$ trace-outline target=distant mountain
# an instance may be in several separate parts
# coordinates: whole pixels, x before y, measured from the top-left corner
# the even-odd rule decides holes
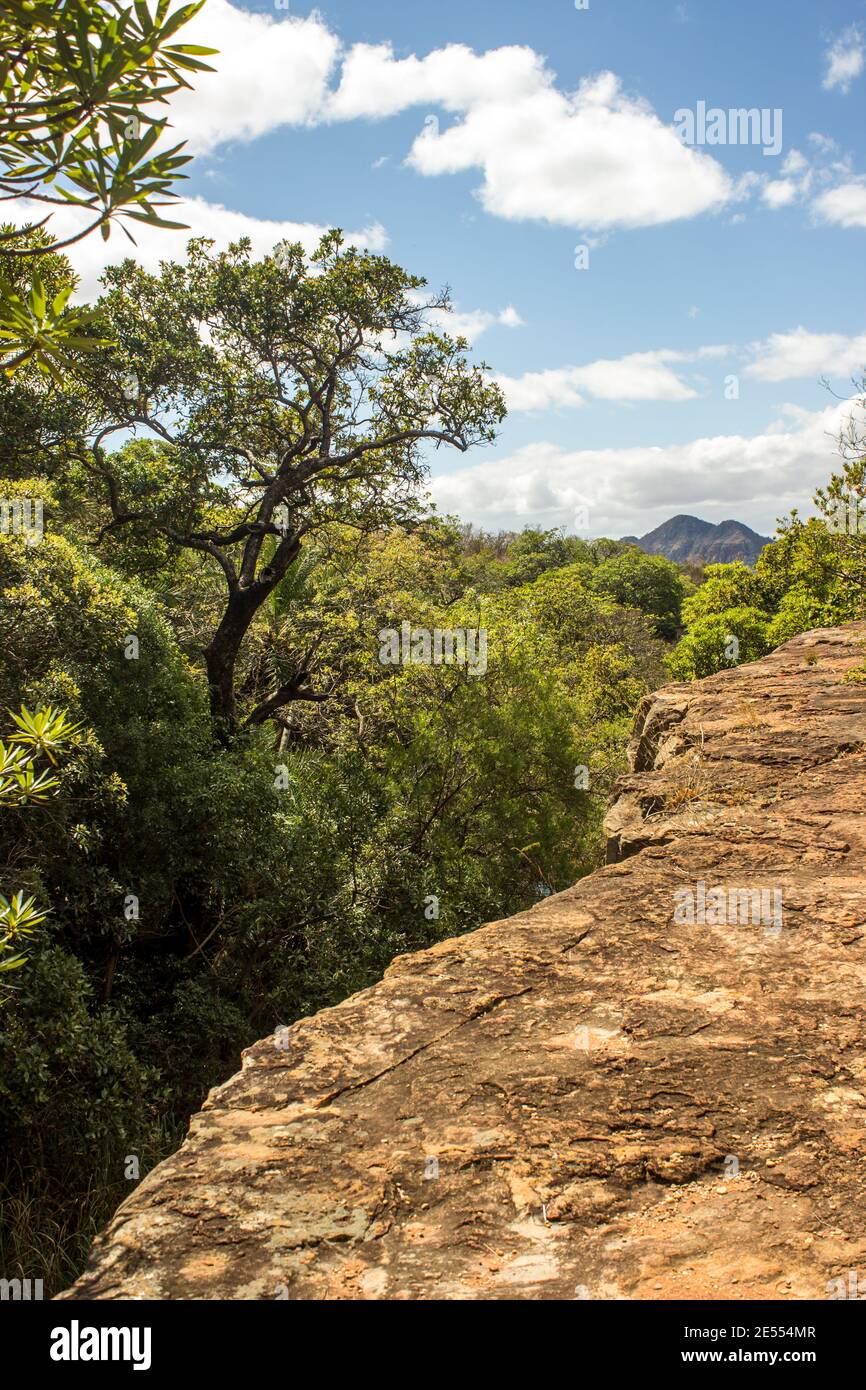
[[[629,536],[622,539],[638,546],[648,554],[662,555],[678,564],[702,565],[740,560],[750,565],[754,564],[769,538],[758,534],[745,524],[730,519],[715,525],[690,515],[677,515],[640,538]]]

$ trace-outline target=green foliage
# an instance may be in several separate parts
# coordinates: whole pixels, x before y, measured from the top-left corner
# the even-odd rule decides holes
[[[725,649],[731,634],[740,640],[739,661],[752,660],[802,632],[855,620],[866,614],[866,461],[859,457],[845,461],[842,473],[832,475],[827,488],[818,490],[814,498],[819,515],[804,521],[796,511],[780,522],[776,538],[765,546],[753,570],[740,562],[707,567],[705,582],[682,604],[686,633],[667,663],[670,674],[683,680],[711,674],[732,663]],[[862,448],[856,434],[852,443]]]
[[[727,609],[717,614],[708,614],[695,620],[667,662],[669,673],[676,679],[686,680],[704,677],[731,666],[755,660],[772,648],[768,638],[769,617],[761,610],[747,605]]]
[[[526,528],[508,544],[503,582],[507,586],[518,586],[532,582],[542,574],[589,558],[589,550],[586,543],[574,537],[564,536],[561,531]]]
[[[31,357],[10,374],[0,370],[0,471],[4,478],[4,493],[10,495],[10,480],[29,482],[31,496],[42,496],[48,491],[68,495],[70,483],[74,484],[66,472],[72,467],[79,434],[86,420],[86,406],[72,371],[41,370]],[[75,288],[78,281],[66,256],[48,253],[38,260],[38,273],[49,298]],[[23,257],[2,268],[8,291],[18,299],[27,299],[33,262]],[[22,239],[21,245],[44,249],[51,241],[42,229]],[[5,234],[16,229],[0,222],[0,247]]]
[[[482,365],[466,361],[467,342],[430,331],[426,315],[448,303],[444,296],[418,301],[423,281],[383,257],[347,248],[337,230],[327,233],[311,257],[297,244],[280,246],[273,255],[255,261],[248,238],[217,255],[205,239],[192,240],[185,265],[164,265],[155,277],[129,261],[108,270],[100,312],[117,348],[94,357],[86,372],[93,417],[90,461],[86,463],[105,514],[98,538],[144,532],[162,544],[207,558],[224,591],[204,650],[214,724],[224,742],[310,693],[302,660],[285,681],[238,705],[237,673],[253,622],[310,538],[333,524],[350,524],[361,533],[418,520],[423,509],[419,493],[431,444],[464,450],[491,441],[504,414],[503,396]],[[128,445],[110,454],[102,441],[132,426],[146,427],[161,439],[161,449]]]
[[[677,566],[662,556],[649,555],[633,547],[603,561],[592,573],[591,586],[596,592],[607,595],[624,607],[636,609],[654,618],[656,633],[661,637],[669,639],[676,636],[680,625],[680,611],[683,598],[683,583]]]
[[[823,598],[802,581],[781,596],[778,607],[769,624],[767,632],[768,648],[772,649],[800,633],[848,621],[860,615],[855,605],[839,601],[838,596]]]
[[[684,601],[682,615],[687,627],[705,618],[734,608],[749,607],[763,608],[765,589],[757,573],[739,560],[728,564],[716,564],[707,566],[704,572],[704,580],[692,596]]]
[[[25,954],[17,949],[24,939],[32,935],[36,927],[44,921],[47,914],[38,910],[32,897],[25,899],[20,891],[8,901],[0,892],[0,973],[16,969],[23,965],[27,958]]]
[[[131,1050],[122,1018],[111,1008],[95,1008],[94,991],[83,963],[61,947],[46,943],[35,951],[26,970],[20,972],[11,1005],[0,1011],[0,1261],[6,1277],[44,1277],[49,1292],[63,1288],[80,1272],[91,1239],[133,1185],[124,1179],[125,1156],[139,1155],[143,1173],[166,1151],[168,1141],[180,1137],[167,1131],[160,1113],[166,1106],[157,1075],[143,1067]]]
[[[55,765],[59,753],[74,740],[79,728],[69,721],[65,712],[49,707],[32,714],[23,705],[20,714],[11,716],[16,730],[7,745],[0,741],[0,808],[33,806],[45,802],[60,785],[59,779],[44,771],[36,772],[35,764],[38,757],[44,756]],[[46,913],[37,909],[34,897],[25,898],[20,890],[9,900],[0,891],[0,974],[17,969],[27,960],[25,953],[18,949],[46,918]]]
[[[104,989],[131,942],[140,934],[163,951],[190,951],[212,909],[219,916],[227,901],[237,897],[240,911],[249,875],[257,882],[261,874],[251,864],[256,852],[242,818],[255,819],[263,797],[263,779],[257,764],[247,771],[241,759],[219,759],[212,743],[204,691],[184,659],[154,598],[59,537],[47,536],[34,548],[12,538],[0,538],[0,580],[6,600],[0,612],[0,704],[63,703],[87,731],[66,765],[64,794],[45,811],[51,834],[18,820],[10,821],[8,853],[28,869],[28,887],[41,885],[53,903],[67,940],[85,953]],[[142,903],[139,928],[124,917],[124,900],[131,893]]]
[[[158,0],[154,15],[143,2],[127,6],[119,0],[6,0],[0,14],[0,194],[6,199],[22,198],[48,209],[44,218],[20,229],[6,227],[0,234],[0,340],[4,354],[0,368],[8,374],[28,363],[59,380],[59,368],[74,366],[75,354],[93,349],[100,340],[90,331],[94,316],[88,309],[67,307],[72,283],[49,295],[33,259],[78,240],[97,228],[107,240],[112,219],[119,216],[158,226],[179,226],[160,215],[188,158],[179,144],[164,150],[155,149],[168,124],[160,109],[173,92],[190,85],[185,74],[210,70],[201,58],[214,50],[174,42],[174,35],[201,8],[201,0],[169,12],[170,0]],[[48,222],[53,207],[82,208],[84,225],[62,243],[49,237],[34,244],[31,234]],[[12,265],[25,259],[30,282],[22,292],[7,278]]]
[[[95,311],[66,307],[74,286],[67,284],[50,297],[40,275],[34,270],[29,288],[23,297],[0,281],[0,338],[3,350],[10,354],[0,365],[8,374],[29,361],[56,380],[63,381],[59,369],[75,367],[75,352],[91,350],[103,340],[85,331],[93,326]]]
[[[463,572],[468,582],[479,591],[492,592],[530,583],[548,571],[580,564],[586,566],[587,572],[611,558],[630,549],[626,543],[603,538],[591,541],[568,535],[561,530],[526,527],[520,532],[488,533],[452,519],[463,553]]]
[[[46,756],[51,764],[56,764],[58,753],[68,746],[80,727],[70,722],[64,710],[58,710],[51,706],[31,714],[23,705],[21,712],[12,716],[15,727],[14,741],[22,747],[31,750],[30,759],[40,755]],[[20,775],[16,775],[19,785],[19,795],[22,801],[28,799],[28,789],[32,795],[33,785],[31,777],[24,786],[20,781]],[[0,782],[0,801],[2,801],[3,789]],[[56,780],[51,785],[57,785]]]

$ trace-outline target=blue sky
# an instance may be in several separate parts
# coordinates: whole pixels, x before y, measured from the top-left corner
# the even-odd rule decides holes
[[[732,515],[766,532],[790,505],[804,506],[835,463],[833,434],[848,410],[818,383],[824,374],[843,398],[866,365],[863,259],[866,224],[866,0],[725,0],[593,0],[581,11],[569,0],[413,3],[385,0],[305,6],[207,0],[194,37],[221,47],[217,73],[176,106],[175,124],[197,155],[186,187],[188,222],[221,240],[246,229],[263,250],[281,229],[313,241],[319,228],[337,224],[438,286],[450,284],[461,326],[504,387],[511,408],[498,443],[487,451],[433,459],[433,493],[440,507],[486,526],[561,525],[590,534],[643,533],[679,510],[717,521]],[[676,113],[702,103],[725,113],[742,108],[781,112],[781,151],[767,156],[759,143],[685,146],[674,128]],[[166,232],[140,246],[144,261],[179,253]],[[85,282],[98,271],[90,245],[82,249]],[[577,246],[587,248],[588,269],[574,266]]]

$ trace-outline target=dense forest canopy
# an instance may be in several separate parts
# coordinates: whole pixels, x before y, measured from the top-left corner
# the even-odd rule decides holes
[[[866,495],[863,441],[852,435],[841,471],[818,496],[818,516],[786,521],[755,567],[718,564],[696,578],[632,545],[535,528],[492,535],[432,510],[424,490],[433,451],[481,449],[495,438],[505,405],[487,367],[429,320],[449,302],[416,275],[329,232],[312,255],[286,244],[257,260],[244,239],[221,252],[201,238],[153,275],[126,258],[108,269],[96,303],[69,307],[76,276],[42,218],[0,232],[4,350],[0,380],[0,740],[0,1266],[63,1287],[79,1269],[90,1238],[134,1181],[175,1144],[186,1118],[249,1042],[372,982],[395,955],[528,907],[601,863],[601,821],[639,700],[670,674],[688,680],[756,656],[798,631],[862,615],[866,558],[861,534],[832,525],[840,504]],[[172,37],[196,6],[152,18],[138,7],[112,32],[119,5],[78,1],[69,9],[103,41],[106,63],[87,85],[75,58],[87,29],[60,45],[44,3],[6,5],[0,32],[15,48],[0,142],[0,190],[50,206],[62,177],[76,190],[98,236],[119,213],[158,221],[184,155],[152,153],[160,119],[130,124],[132,109],[160,99],[202,60]],[[45,64],[44,89],[27,87],[27,51]]]

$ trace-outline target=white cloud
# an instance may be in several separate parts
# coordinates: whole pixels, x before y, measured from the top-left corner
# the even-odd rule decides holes
[[[212,237],[219,251],[244,235],[251,239],[253,251],[258,257],[270,251],[280,240],[300,241],[308,251],[312,251],[327,228],[316,224],[260,219],[196,197],[182,200],[163,211],[172,220],[188,223],[188,230],[179,231],[148,227],[140,223],[127,223],[137,243],[134,247],[115,222],[109,242],[104,242],[98,233],[91,234],[65,252],[81,279],[77,299],[92,299],[100,292],[99,277],[106,266],[131,256],[148,270],[157,271],[160,260],[183,260],[187,241],[194,236]],[[72,207],[59,209],[53,214],[50,226],[53,235],[61,239],[74,233],[90,220]],[[374,251],[382,251],[387,244],[387,233],[378,223],[360,230],[346,233],[346,242]],[[13,209],[16,220],[22,222],[40,216],[39,206],[22,202]]]
[[[524,325],[523,320],[514,306],[510,304],[498,313],[480,309],[476,310],[461,311],[456,306],[450,310],[432,310],[428,316],[432,325],[441,329],[453,337],[463,336],[472,344],[485,332],[492,327],[499,326],[513,329]]]
[[[183,34],[222,50],[212,61],[218,74],[197,76],[195,92],[179,94],[172,102],[173,137],[189,139],[191,152],[207,152],[231,140],[251,140],[280,126],[389,117],[413,107],[428,108],[423,130],[410,151],[409,162],[419,173],[429,176],[478,168],[483,174],[478,196],[488,212],[510,219],[540,220],[592,232],[614,227],[653,226],[715,210],[735,196],[734,185],[720,164],[708,154],[684,145],[671,126],[664,124],[646,102],[625,95],[615,74],[605,73],[583,82],[575,94],[559,91],[543,57],[528,47],[506,46],[477,54],[464,45],[449,45],[419,57],[396,58],[390,45],[355,44],[347,53],[316,11],[308,19],[276,18],[236,9],[224,0],[211,0]],[[444,131],[431,107],[456,118]]]
[[[746,375],[762,380],[772,382],[799,378],[842,375],[849,376],[860,373],[866,368],[866,334],[850,337],[840,333],[813,333],[801,326],[791,332],[773,334],[764,342],[752,344],[751,349],[754,359],[745,369]]]
[[[851,157],[840,155],[835,141],[815,132],[807,137],[814,152],[811,161],[798,149],[790,150],[782,165],[780,178],[760,180],[761,198],[766,206],[774,210],[789,205],[797,200],[811,199],[811,210],[818,220],[847,227],[866,226],[866,179],[853,174]]]
[[[776,517],[794,504],[808,509],[811,494],[839,464],[834,438],[853,408],[848,401],[815,413],[786,406],[784,416],[756,436],[726,435],[700,438],[681,445],[569,450],[544,441],[528,445],[509,456],[490,459],[434,479],[430,490],[440,509],[493,528],[530,524],[571,526],[577,507],[589,507],[591,534],[643,534],[673,514],[688,511],[717,521],[734,516],[768,533]]]
[[[812,205],[814,210],[823,221],[837,224],[845,228],[859,228],[866,227],[866,180],[851,180],[826,191],[817,197]]]
[[[505,394],[507,405],[510,412],[538,410],[554,407],[565,408],[579,408],[585,403],[578,389],[579,368],[564,368],[529,372],[516,378],[500,374],[494,378]]]
[[[347,49],[316,10],[306,18],[252,13],[220,0],[212,0],[184,31],[184,37],[218,47],[214,74],[198,74],[195,91],[178,93],[171,103],[172,139],[187,139],[191,153],[211,153],[231,141],[249,141],[281,127],[390,117],[414,107],[427,111],[406,162],[424,177],[479,169],[477,196],[488,213],[510,220],[536,220],[577,229],[588,238],[614,228],[652,226],[713,212],[759,191],[765,205],[777,209],[811,193],[813,181],[838,183],[814,203],[818,217],[847,226],[866,226],[866,193],[844,164],[814,172],[800,151],[790,151],[776,181],[748,171],[734,182],[709,152],[684,145],[672,127],[661,121],[647,102],[625,93],[617,76],[609,71],[584,80],[575,93],[560,89],[543,56],[526,46],[505,46],[478,53],[454,43],[420,56],[397,57],[389,44],[357,44]],[[850,25],[828,49],[825,85],[845,90],[864,65],[864,48],[859,28]],[[829,138],[813,132],[808,141],[825,158],[836,148]]]
[[[464,116],[442,132],[435,120],[429,121],[412,146],[408,162],[421,174],[432,176],[478,168],[484,173],[478,196],[486,211],[510,220],[538,220],[588,231],[657,225],[721,208],[734,194],[733,182],[713,158],[683,144],[671,127],[664,125],[646,104],[623,95],[617,76],[608,72],[584,82],[572,96],[554,89],[546,73],[533,90],[525,80],[517,95],[505,88],[467,104]]]
[[[819,153],[828,154],[835,152],[838,148],[836,141],[831,137],[829,137],[819,132],[812,132],[807,136],[808,140]]]
[[[772,180],[765,185],[762,191],[762,200],[773,209],[787,205],[797,197],[798,191],[798,185],[792,180],[788,179]]]
[[[187,139],[190,153],[204,153],[233,140],[249,141],[284,124],[301,125],[315,121],[321,114],[340,49],[340,41],[315,11],[306,19],[292,16],[277,18],[234,7],[225,0],[212,0],[179,32],[178,41],[202,44],[220,50],[207,61],[216,72],[194,74],[195,89],[177,93],[171,100],[172,139]]]
[[[508,100],[520,101],[552,85],[553,75],[545,66],[543,58],[528,47],[511,46],[494,49],[479,55],[464,45],[454,44],[435,50],[424,57],[395,58],[391,44],[355,44],[344,61],[339,87],[328,104],[328,117],[334,120],[389,117],[416,105],[436,105],[455,113]]]
[[[822,86],[829,91],[836,88],[847,94],[853,81],[862,73],[864,66],[864,49],[862,35],[857,25],[852,24],[836,37],[825,53],[826,70]]]
[[[498,316],[498,321],[504,326],[512,328],[524,325],[524,321],[516,310],[513,305],[508,305]]]
[[[689,353],[665,349],[630,354],[617,359],[602,359],[580,366],[570,366],[525,373],[517,377],[499,374],[494,378],[505,393],[509,410],[515,412],[559,408],[578,408],[585,404],[585,395],[608,401],[656,401],[675,402],[693,399],[698,393],[669,364],[726,357],[732,351],[727,345],[707,345]]]
[[[802,152],[793,147],[787,154],[782,165],[782,175],[787,176],[803,173],[808,167],[808,162]]]
[[[547,409],[552,407],[577,408],[584,404],[584,393],[608,401],[680,401],[693,398],[697,393],[666,363],[685,360],[683,354],[666,350],[631,354],[616,360],[599,360],[583,366],[558,368],[526,373],[518,377],[498,375],[495,379],[504,391],[509,410],[513,412]]]
[[[810,161],[800,150],[791,148],[781,165],[781,177],[774,179],[764,179],[761,183],[761,198],[765,205],[773,210],[787,206],[799,199],[804,199],[810,195],[816,182],[826,185],[829,181],[837,179],[848,173],[847,165],[836,161],[829,161],[832,142],[821,143],[823,137],[810,137],[815,149],[814,162]]]

